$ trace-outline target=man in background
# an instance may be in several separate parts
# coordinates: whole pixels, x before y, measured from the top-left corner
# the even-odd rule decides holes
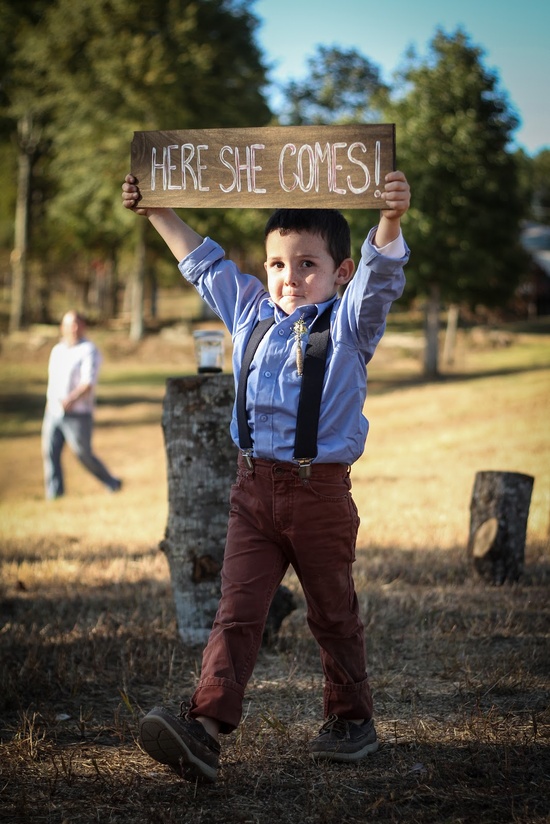
[[[91,445],[95,402],[95,393],[101,357],[97,347],[85,337],[86,326],[84,317],[71,309],[64,316],[61,323],[61,340],[53,348],[49,360],[47,398],[42,430],[42,449],[46,498],[51,500],[62,496],[65,490],[61,460],[62,449],[66,442],[82,465],[112,492],[120,491],[122,481],[114,477],[100,459],[93,454]]]

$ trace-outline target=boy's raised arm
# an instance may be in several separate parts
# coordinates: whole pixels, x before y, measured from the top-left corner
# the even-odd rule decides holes
[[[186,224],[172,209],[158,208],[140,208],[139,203],[141,196],[137,179],[129,173],[125,179],[122,189],[122,205],[140,215],[147,217],[174,255],[178,262],[182,260],[202,243],[203,238]],[[410,187],[403,172],[395,171],[386,175],[384,191],[382,197],[390,208],[382,210],[374,241],[375,245],[380,248],[394,240],[400,235],[400,219],[408,210],[410,203]]]
[[[133,211],[137,214],[147,217],[174,255],[178,262],[182,260],[203,242],[203,238],[186,224],[172,209],[158,208],[140,208],[139,203],[141,196],[137,179],[129,173],[125,179],[122,189],[122,202],[124,207]]]
[[[382,197],[390,208],[382,210],[374,241],[375,245],[380,248],[386,245],[397,238],[400,232],[400,219],[406,212],[410,205],[410,188],[405,176],[401,171],[394,171],[386,175],[384,191]]]

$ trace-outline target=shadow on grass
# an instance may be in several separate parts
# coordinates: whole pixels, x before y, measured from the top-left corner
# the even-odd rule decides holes
[[[44,396],[30,393],[6,395],[0,400],[0,440],[4,438],[14,439],[39,434],[44,413]],[[98,409],[105,408],[113,408],[119,410],[128,409],[137,405],[147,405],[151,410],[138,417],[133,417],[128,420],[114,419],[101,421],[96,419],[93,426],[97,429],[108,428],[118,428],[155,423],[160,423],[163,399],[151,395],[142,394],[129,397],[124,395],[108,397],[108,399],[98,398],[97,403]],[[17,431],[18,426],[22,427],[21,431]]]
[[[3,549],[3,563],[27,565],[46,564],[50,571],[57,557],[67,567],[81,566],[76,584],[69,586],[49,574],[48,585],[27,587],[23,568],[16,585],[2,588],[0,649],[5,666],[0,700],[12,707],[75,695],[71,674],[78,683],[78,700],[84,700],[87,691],[80,683],[97,686],[122,676],[116,665],[123,659],[142,659],[150,683],[164,683],[156,663],[162,650],[166,653],[165,667],[172,666],[169,651],[178,646],[183,661],[188,651],[181,646],[176,629],[170,581],[141,578],[136,582],[125,581],[126,570],[145,569],[148,558],[153,560],[161,550],[151,549],[127,553],[117,545],[89,551],[65,538],[65,543],[20,547],[14,542]],[[541,603],[550,581],[550,563],[542,556],[528,566],[521,582],[496,588],[485,585],[463,561],[461,549],[450,552],[412,552],[373,548],[356,572],[356,586],[367,630],[368,644],[381,661],[396,662],[407,647],[407,656],[420,657],[422,649],[432,657],[439,643],[448,659],[451,647],[491,649],[499,656],[513,647],[515,652],[539,651],[540,640],[550,631],[549,608]],[[318,673],[317,649],[306,627],[303,594],[297,589],[298,610],[284,621],[276,651],[285,656],[302,655],[301,661]],[[124,562],[115,582],[108,580],[108,569],[113,560]],[[128,684],[143,682],[140,668],[123,673]],[[86,585],[86,579],[94,580],[102,569],[107,581]]]
[[[411,824],[478,822],[497,824],[545,821],[548,809],[539,786],[544,784],[543,764],[548,761],[548,747],[536,742],[510,748],[500,744],[446,745],[428,744],[410,749],[386,747],[365,763],[362,769],[334,765],[324,768],[316,767],[287,746],[285,756],[233,764],[223,761],[217,785],[203,786],[182,782],[165,768],[129,754],[128,744],[119,747],[126,756],[126,769],[109,769],[107,753],[102,753],[96,745],[83,743],[63,755],[53,746],[43,748],[50,751],[49,765],[37,770],[32,803],[20,782],[6,780],[13,800],[5,809],[11,823],[53,821],[61,806],[66,820],[77,823],[95,820],[107,820],[145,824],[245,824],[253,821],[257,824],[295,824],[300,821],[321,824],[380,822],[407,822]],[[91,818],[91,810],[99,817]]]
[[[548,809],[547,780],[549,763],[547,639],[550,627],[547,593],[550,570],[542,552],[528,569],[523,583],[491,589],[471,575],[458,548],[447,552],[370,548],[359,573],[357,586],[365,622],[378,731],[382,745],[378,753],[360,765],[312,764],[307,755],[307,741],[321,724],[322,681],[317,648],[306,627],[304,603],[284,622],[278,648],[261,651],[246,697],[246,713],[241,727],[224,741],[219,783],[209,788],[186,783],[147,757],[136,742],[139,716],[158,701],[175,710],[195,687],[202,650],[183,648],[177,633],[170,582],[143,577],[126,581],[118,566],[118,579],[85,584],[114,559],[143,570],[158,550],[127,552],[118,545],[90,551],[68,540],[66,545],[7,546],[7,561],[21,563],[22,587],[5,588],[0,606],[2,815],[11,822],[47,821],[191,824],[244,824],[249,821],[281,824],[383,821],[416,824],[480,822],[543,822]],[[50,568],[47,585],[24,588],[24,565],[43,562]],[[56,556],[81,570],[70,586],[50,573]]]
[[[59,536],[58,543],[50,535],[42,541],[34,539],[32,548],[22,547],[12,539],[5,539],[1,557],[3,563],[32,564],[45,563],[58,560],[61,556],[64,562],[85,563],[87,567],[112,561],[115,557],[124,558],[125,563],[143,562],[154,557],[161,551],[157,548],[127,551],[123,546],[108,544],[101,548],[86,549],[84,554],[81,545],[81,538],[64,536]]]
[[[548,364],[538,365],[481,370],[474,373],[463,373],[459,372],[449,373],[444,373],[435,378],[430,379],[421,375],[396,378],[390,375],[386,377],[377,375],[369,378],[369,395],[380,395],[405,389],[428,386],[435,386],[447,384],[474,382],[481,379],[511,376],[520,374],[543,371],[547,371],[550,367],[550,357]]]
[[[530,366],[483,370],[476,373],[462,373],[444,374],[434,379],[428,379],[420,375],[415,376],[375,375],[369,378],[369,395],[382,395],[410,388],[458,383],[467,383],[486,378],[511,376],[528,372],[546,371],[549,365]],[[43,390],[39,392],[25,392],[5,393],[0,396],[0,439],[23,437],[36,434],[40,428],[33,427],[32,423],[41,423],[43,417],[45,400]],[[148,405],[155,413],[145,414],[138,419],[96,421],[95,426],[99,428],[119,428],[137,425],[154,423],[160,420],[163,398],[153,394],[148,394],[144,385],[139,395],[112,395],[97,398],[97,408],[123,410],[138,405]],[[152,386],[164,385],[167,379],[165,375],[148,374],[139,375],[139,380],[134,377],[126,379],[107,381],[111,386],[138,385],[142,383]],[[22,432],[16,431],[20,424]]]

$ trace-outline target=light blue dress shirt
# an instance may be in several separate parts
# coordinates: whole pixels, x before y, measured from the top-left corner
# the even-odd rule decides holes
[[[296,367],[296,342],[292,326],[303,314],[307,329],[332,301],[331,331],[318,431],[318,452],[315,462],[353,464],[363,452],[368,431],[368,422],[363,413],[367,390],[367,366],[384,332],[387,314],[393,301],[401,297],[405,282],[403,267],[408,259],[409,251],[401,237],[384,249],[385,255],[372,244],[375,228],[364,242],[357,271],[341,297],[325,303],[304,305],[288,315],[273,303],[259,278],[241,272],[233,262],[225,259],[223,248],[208,238],[178,265],[182,275],[195,286],[201,296],[221,319],[231,334],[233,343],[233,369],[236,385],[246,344],[257,321],[273,315],[276,320],[259,345],[250,369],[247,391],[247,415],[255,457],[279,461],[292,461],[297,411],[301,380]],[[236,412],[234,408],[231,424],[231,438],[239,446]],[[400,257],[389,257],[397,247]]]

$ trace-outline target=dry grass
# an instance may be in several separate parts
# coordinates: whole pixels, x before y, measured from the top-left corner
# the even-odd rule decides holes
[[[100,339],[106,357],[95,441],[97,450],[126,481],[121,495],[108,496],[67,456],[68,496],[54,503],[43,502],[39,434],[48,344],[4,347],[1,393],[0,537],[1,541],[0,821],[234,824],[366,822],[543,824],[550,814],[549,551],[550,472],[548,422],[550,338],[543,335],[515,335],[509,347],[472,346],[464,336],[455,367],[443,382],[427,385],[419,381],[414,337],[387,336],[372,368],[368,412],[372,427],[367,452],[354,469],[354,494],[363,517],[355,575],[367,630],[369,663],[382,749],[362,766],[314,766],[306,757],[306,741],[321,722],[321,681],[316,648],[306,629],[300,593],[293,575],[285,582],[296,591],[300,608],[285,621],[278,648],[262,651],[248,694],[243,725],[224,744],[220,781],[209,789],[182,782],[142,753],[136,739],[139,715],[160,700],[174,707],[193,690],[200,666],[200,651],[183,649],[178,640],[166,561],[157,548],[166,524],[166,477],[160,418],[164,376],[193,369],[188,339],[149,339],[135,349],[113,334]],[[535,475],[523,580],[514,585],[491,589],[475,576],[465,559],[470,497],[476,471],[483,469],[520,471]]]

